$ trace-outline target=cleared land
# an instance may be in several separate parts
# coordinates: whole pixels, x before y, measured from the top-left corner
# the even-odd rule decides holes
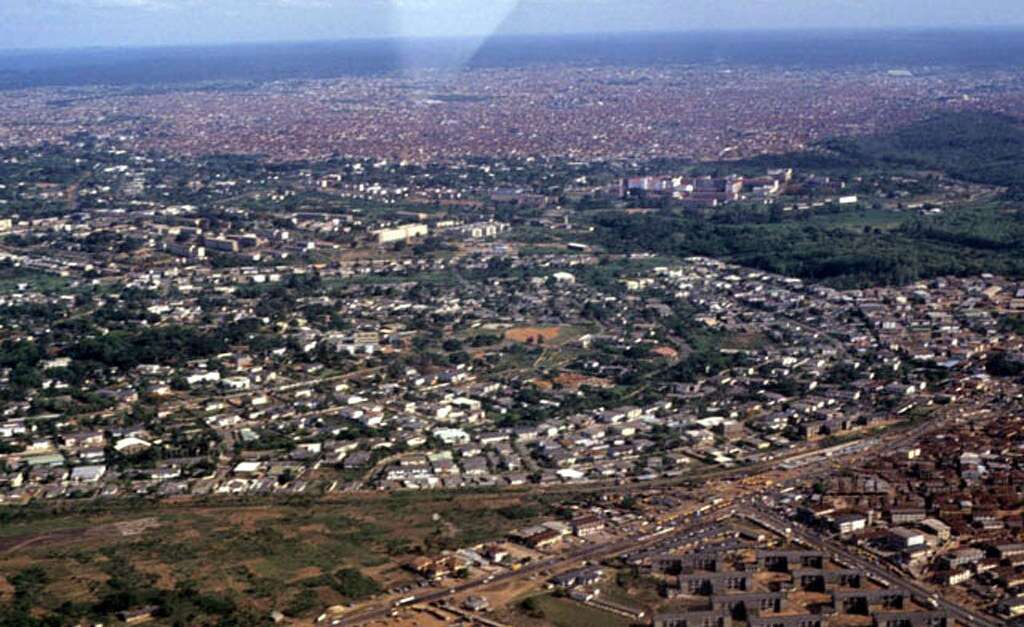
[[[562,331],[562,327],[517,327],[508,330],[505,335],[506,340],[521,343],[537,342],[539,338],[546,342],[554,341],[559,337]]]

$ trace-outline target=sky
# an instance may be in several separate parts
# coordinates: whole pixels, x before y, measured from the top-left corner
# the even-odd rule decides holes
[[[214,44],[244,42],[331,40],[367,37],[481,37],[497,34],[822,28],[934,28],[964,26],[1024,26],[1024,3],[1019,0],[0,0],[0,48],[69,48],[91,46],[115,47],[147,45]]]

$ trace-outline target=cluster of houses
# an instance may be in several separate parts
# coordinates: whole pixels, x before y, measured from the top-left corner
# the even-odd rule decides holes
[[[386,490],[645,480],[684,475],[690,468],[768,462],[826,438],[848,438],[935,405],[958,402],[989,381],[978,365],[996,351],[1020,351],[1020,339],[999,331],[999,313],[1024,309],[1022,288],[998,277],[952,278],[896,288],[842,291],[699,257],[618,277],[615,283],[590,278],[600,269],[596,256],[583,252],[511,255],[495,250],[457,258],[392,258],[310,266],[212,268],[206,265],[177,265],[76,277],[78,287],[94,287],[89,307],[128,316],[133,329],[179,324],[207,330],[248,323],[251,338],[202,359],[94,370],[72,382],[74,336],[66,336],[37,364],[39,387],[0,407],[5,474],[0,479],[4,501],[96,495],[306,492],[368,487]],[[684,362],[696,349],[681,326],[723,338],[715,350],[725,366],[655,382],[658,395],[598,405],[590,400],[594,388],[613,390],[636,380],[637,373]],[[579,330],[557,346],[560,359],[553,372],[509,369],[509,363],[536,362],[546,351],[540,342],[522,342],[507,331],[519,327]],[[30,291],[16,295],[50,308],[58,319],[80,312],[74,296]],[[9,340],[30,342],[44,332],[28,313],[4,318]],[[445,272],[494,274],[485,280],[423,284],[419,277]],[[287,309],[265,304],[262,283],[278,284],[291,295]],[[3,385],[20,376],[13,368],[0,368]],[[936,388],[936,373],[959,383]],[[486,223],[449,227],[490,230]],[[92,405],[84,409],[81,392],[89,392]]]
[[[936,609],[924,598],[865,571],[839,561],[824,552],[788,543],[784,538],[757,532],[740,518],[721,523],[713,523],[689,537],[625,556],[630,567],[643,576],[639,580],[672,603],[673,610],[656,612],[650,620],[659,627],[730,626],[743,624],[767,626],[822,627],[829,625],[864,624],[892,627],[903,625],[943,626],[955,624],[945,612]],[[550,584],[567,592],[571,599],[638,621],[645,617],[645,608],[629,608],[600,598],[607,575],[603,568],[590,566],[552,577]]]
[[[914,574],[944,586],[959,586],[979,603],[1013,617],[1024,612],[1024,497],[1019,488],[1023,460],[1017,450],[1024,422],[1010,414],[980,425],[957,424],[913,447],[886,454],[828,482],[822,494],[810,497],[799,509],[799,515],[809,523],[828,528]]]

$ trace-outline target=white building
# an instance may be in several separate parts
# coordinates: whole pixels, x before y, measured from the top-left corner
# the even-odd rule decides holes
[[[419,223],[414,223],[397,227],[379,230],[375,233],[378,239],[378,243],[384,244],[401,241],[405,241],[417,237],[424,237],[428,235],[430,229],[427,225]]]
[[[102,465],[91,465],[89,466],[80,466],[73,469],[71,475],[71,481],[75,483],[93,483],[97,482],[105,475],[106,467]]]
[[[460,444],[467,444],[470,440],[470,435],[461,429],[453,428],[441,428],[434,431],[433,435],[442,441],[445,445]]]

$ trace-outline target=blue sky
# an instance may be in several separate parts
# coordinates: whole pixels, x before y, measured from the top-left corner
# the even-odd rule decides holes
[[[189,44],[267,41],[295,41],[390,36],[478,36],[496,33],[597,32],[640,30],[674,31],[767,28],[866,28],[1024,25],[1024,3],[1020,0],[0,0],[0,48],[36,48]]]

